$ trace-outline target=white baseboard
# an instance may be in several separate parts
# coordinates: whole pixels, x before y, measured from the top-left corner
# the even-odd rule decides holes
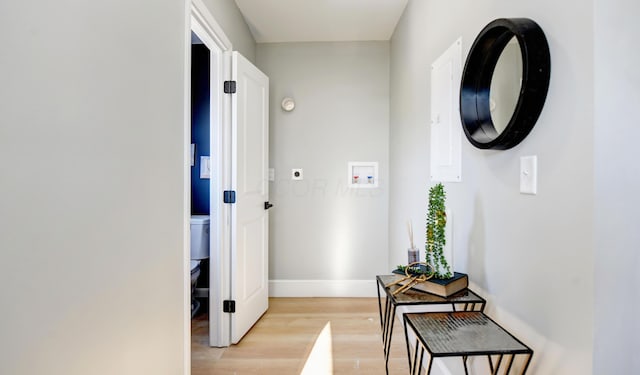
[[[375,280],[269,280],[269,295],[272,297],[377,297],[377,285]]]

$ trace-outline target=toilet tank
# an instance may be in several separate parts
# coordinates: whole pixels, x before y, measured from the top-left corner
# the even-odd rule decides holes
[[[190,225],[191,253],[191,259],[202,259],[209,258],[210,224],[210,220],[209,215],[192,215]]]

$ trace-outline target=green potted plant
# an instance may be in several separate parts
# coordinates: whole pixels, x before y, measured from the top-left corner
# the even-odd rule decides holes
[[[446,243],[445,231],[447,220],[445,206],[446,193],[445,193],[443,184],[439,183],[429,189],[429,200],[427,217],[426,236],[426,253],[425,260],[433,269],[435,278],[442,279],[448,279],[453,278],[454,274],[444,255],[444,247]]]

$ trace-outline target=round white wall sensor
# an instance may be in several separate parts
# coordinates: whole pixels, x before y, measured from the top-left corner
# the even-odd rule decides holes
[[[295,107],[295,103],[293,99],[288,97],[287,97],[283,99],[281,105],[283,110],[288,112],[292,111]]]

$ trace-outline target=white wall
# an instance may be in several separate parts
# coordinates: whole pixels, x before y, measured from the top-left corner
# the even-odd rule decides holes
[[[547,0],[524,2],[497,0],[480,2],[468,0],[455,2],[421,0],[410,2],[392,38],[391,45],[390,170],[390,266],[405,262],[407,241],[403,224],[408,218],[423,225],[414,232],[424,233],[428,189],[432,184],[429,180],[429,121],[430,85],[429,66],[458,37],[462,36],[464,59],[478,32],[493,19],[503,17],[529,17],[538,22],[545,32],[550,44],[552,66],[550,87],[546,105],[536,126],[522,144],[508,151],[482,151],[463,140],[463,183],[445,183],[448,206],[453,210],[454,224],[453,243],[456,270],[468,273],[475,288],[490,300],[486,311],[535,350],[532,374],[586,374],[591,372],[593,336],[593,276],[594,262],[593,225],[594,213],[593,128],[593,9],[576,0],[564,2]],[[538,155],[538,196],[519,194],[519,157],[527,155]]]
[[[255,63],[255,55],[256,43],[245,21],[234,0],[202,0],[233,45],[233,49],[239,52],[246,58]]]
[[[270,277],[275,295],[287,295],[297,286],[305,285],[303,294],[328,295],[353,295],[362,291],[375,294],[374,275],[388,272],[387,258],[388,170],[389,42],[349,42],[343,43],[257,44],[257,64],[270,78],[270,164],[275,169],[276,181],[270,184],[270,199],[275,206],[270,210]],[[380,187],[376,189],[348,189],[347,166],[348,161],[378,161],[380,170]],[[290,96],[296,100],[296,109],[288,114],[279,107],[284,96]],[[291,181],[291,168],[303,168],[304,181]],[[365,286],[353,280],[367,280]],[[282,286],[292,280],[301,282]]]
[[[640,12],[640,2],[629,0],[596,0],[594,13],[595,23],[595,190],[595,302],[594,374],[640,374],[640,363],[638,337],[640,330],[640,302],[638,298],[640,286],[640,262],[638,220],[638,209],[640,205],[640,165],[637,161],[640,155],[637,144],[640,137],[640,127],[638,123],[637,107],[640,102],[640,70],[640,52],[634,46],[640,33],[637,16]]]
[[[33,2],[0,2],[0,83],[0,299],[2,303],[0,323],[0,374],[180,374],[184,369],[183,332],[184,307],[183,274],[183,148],[185,21],[185,6],[183,1]]]

